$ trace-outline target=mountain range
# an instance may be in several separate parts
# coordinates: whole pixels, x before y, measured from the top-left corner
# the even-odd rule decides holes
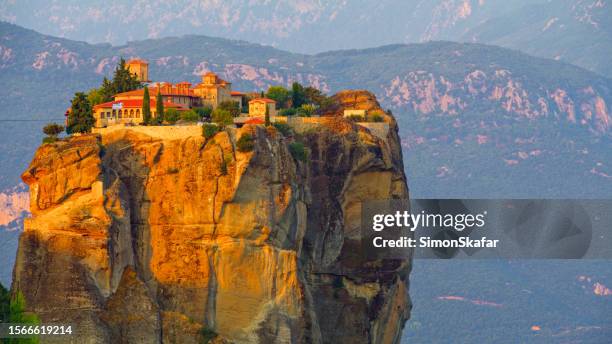
[[[395,43],[409,43],[443,40],[486,43],[517,49],[532,55],[563,60],[612,77],[609,67],[612,54],[612,7],[609,0],[452,0],[314,1],[200,1],[118,0],[85,2],[28,0],[24,2],[3,2],[0,6],[0,19],[56,36],[96,43],[106,42],[117,45],[143,38],[156,38],[194,33],[260,43],[295,52],[311,53],[350,48],[366,48]]]
[[[140,57],[150,60],[150,76],[155,80],[196,82],[203,71],[213,70],[233,83],[233,88],[244,91],[263,90],[269,86],[299,81],[332,93],[347,88],[372,90],[384,108],[391,109],[398,120],[411,198],[464,197],[476,198],[515,197],[607,198],[612,194],[611,135],[612,81],[604,71],[580,62],[584,66],[602,74],[566,63],[572,61],[546,50],[560,35],[543,38],[546,44],[533,44],[547,54],[531,52],[551,59],[531,56],[519,51],[484,44],[441,41],[410,44],[394,44],[373,48],[330,51],[316,54],[294,53],[249,42],[194,35],[171,37],[168,26],[155,38],[124,43],[119,38],[120,45],[94,44],[46,35],[8,23],[0,23],[0,116],[0,159],[3,163],[0,178],[3,225],[0,229],[3,260],[7,268],[0,271],[2,283],[9,280],[24,203],[25,190],[18,181],[42,137],[41,128],[47,121],[63,121],[63,114],[73,93],[98,86],[104,76],[109,76],[120,57]],[[568,328],[570,332],[561,340],[566,342],[595,333],[595,340],[609,335],[610,327],[594,329],[590,325],[610,324],[604,311],[610,300],[594,293],[595,282],[611,287],[608,262],[542,263],[447,264],[443,262],[416,261],[411,284],[411,295],[415,301],[414,317],[404,335],[408,341],[422,341],[443,333],[481,341],[505,339],[494,325],[504,323],[509,333],[527,341],[546,342]],[[490,34],[492,25],[497,33],[510,29],[486,22],[497,12],[473,21],[480,23],[460,32],[466,41],[474,34],[495,36],[499,45],[507,36]],[[604,67],[609,66],[609,55],[592,54],[594,38],[588,30],[580,34],[582,50],[567,49],[585,59],[599,59]],[[517,11],[516,5],[551,6],[570,2],[496,2],[498,11]],[[364,32],[363,48],[371,45],[367,42],[396,43],[395,20],[384,30],[390,37],[378,40]],[[278,39],[278,47],[302,46],[306,52],[308,43],[296,33]],[[417,41],[439,38],[452,39],[446,28],[460,27],[453,23],[428,36],[417,35],[404,41]],[[492,2],[444,1],[449,4],[469,3],[474,14]],[[593,1],[592,11],[610,8],[605,1]],[[71,32],[89,32],[83,22],[74,31],[56,32],[66,36]],[[547,333],[541,336],[527,327],[540,325]],[[449,325],[435,321],[441,317],[460,320]],[[443,2],[420,2],[421,10]],[[602,17],[590,16],[601,27],[606,27]],[[333,41],[321,33],[321,46]],[[549,25],[571,27],[560,19]],[[363,26],[372,32],[385,24]],[[4,15],[10,3],[1,3],[0,12]],[[588,283],[578,279],[581,274],[592,276]],[[533,16],[545,18],[545,12],[531,11]],[[533,28],[532,38],[546,37]],[[604,52],[609,39],[598,40]],[[33,5],[35,16],[44,25],[38,10]],[[146,28],[133,16],[134,26]],[[51,6],[48,13],[58,13],[59,9]],[[529,312],[529,317],[515,317],[522,312]],[[254,31],[253,36],[261,37],[263,31]],[[355,26],[336,31],[354,31]],[[153,16],[146,11],[139,11],[144,16]]]
[[[273,85],[289,85],[294,81],[315,86],[330,94],[343,89],[360,88],[374,92],[384,108],[391,109],[398,118],[411,190],[416,197],[496,197],[525,197],[536,194],[540,197],[562,197],[569,194],[578,197],[602,197],[612,193],[612,167],[610,163],[610,109],[612,102],[612,80],[564,62],[533,57],[514,50],[472,43],[435,42],[327,52],[314,55],[296,54],[257,44],[195,35],[136,41],[123,46],[95,45],[45,35],[7,23],[0,23],[0,80],[5,87],[0,90],[0,120],[38,120],[42,122],[4,122],[0,134],[1,159],[5,162],[0,180],[0,190],[17,185],[20,173],[40,140],[43,121],[61,121],[73,93],[98,86],[104,76],[109,76],[120,57],[140,57],[150,60],[150,75],[153,80],[198,82],[200,73],[211,70],[233,83],[234,90],[259,91]]]

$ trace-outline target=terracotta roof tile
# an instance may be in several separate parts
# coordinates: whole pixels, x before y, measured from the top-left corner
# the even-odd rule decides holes
[[[254,102],[274,103],[276,103],[276,101],[272,99],[268,98],[256,98],[251,100],[250,99],[249,103]]]

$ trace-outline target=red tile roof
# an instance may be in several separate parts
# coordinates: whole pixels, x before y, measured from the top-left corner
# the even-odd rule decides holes
[[[276,103],[276,101],[272,99],[268,98],[256,98],[251,100],[250,99],[249,103],[254,102],[274,103]]]
[[[263,119],[259,118],[252,118],[254,119],[250,119],[244,122],[244,124],[263,124],[266,122]]]
[[[194,94],[192,89],[187,89],[187,93],[181,92],[175,87],[165,87],[161,86],[161,94],[164,96],[185,96],[196,97]],[[138,90],[129,91],[116,94],[115,93],[115,97],[120,96],[118,97],[124,96],[122,97],[129,96],[143,96],[144,92],[144,89],[136,89]],[[158,92],[158,87],[150,87],[149,90],[150,97],[154,97]]]
[[[232,91],[230,92],[231,96],[241,96],[245,95],[245,93],[237,91]]]

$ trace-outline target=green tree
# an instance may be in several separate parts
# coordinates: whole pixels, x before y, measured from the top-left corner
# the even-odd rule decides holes
[[[196,112],[192,110],[187,110],[189,111],[184,111],[180,113],[180,118],[182,121],[191,122],[198,122],[201,118]]]
[[[207,139],[209,139],[215,135],[221,129],[216,124],[206,123],[203,126],[203,136]]]
[[[327,98],[321,91],[316,88],[309,86],[305,88],[304,89],[305,102],[307,103],[316,104],[316,105],[321,106],[323,101]]]
[[[222,127],[233,124],[233,117],[231,113],[229,111],[217,108],[217,109],[213,110],[212,115],[212,121]]]
[[[173,108],[168,108],[170,109],[165,110],[164,117],[165,121],[171,124],[173,124],[177,122],[180,118],[181,115],[180,115],[178,110]]]
[[[124,59],[122,57],[119,63],[116,68],[113,75],[112,85],[114,93],[115,94],[134,90],[143,87],[142,83],[138,80],[136,75],[131,73],[127,67]]]
[[[286,107],[287,102],[290,98],[290,92],[285,88],[281,86],[270,86],[266,94],[267,97],[276,101],[279,108],[283,108]]]
[[[288,147],[291,154],[294,159],[301,161],[306,161],[308,157],[308,152],[303,143],[299,142],[292,142],[294,143],[290,143]]]
[[[71,109],[69,116],[66,130],[68,134],[79,133],[85,133],[90,132],[95,122],[92,111],[92,108],[86,96],[83,92],[77,92],[72,100]]]
[[[87,96],[89,103],[90,101],[91,106],[94,106],[102,103],[106,101],[104,98],[102,93],[100,89],[96,88],[92,88],[88,93]]]
[[[65,130],[64,126],[61,125],[56,123],[49,123],[43,127],[43,133],[47,135],[47,136],[43,138],[43,143],[50,143],[54,142],[58,140],[57,136]]]
[[[111,81],[109,81],[105,76],[102,83],[102,84],[98,91],[102,99],[102,102],[106,102],[111,101],[113,100],[113,96],[115,93],[113,85]]]
[[[194,111],[199,115],[201,119],[208,119],[211,117],[212,111],[212,107],[208,105],[205,105],[207,106],[193,108]]]
[[[294,108],[298,108],[302,106],[302,104],[304,104],[306,99],[306,95],[303,86],[297,82],[294,82],[292,85],[291,97],[292,101],[292,107]]]
[[[100,96],[101,102],[107,102],[112,100],[115,94],[134,90],[143,87],[143,84],[138,80],[136,75],[131,73],[127,67],[124,59],[122,57],[119,62],[114,71],[112,80],[109,80],[105,77],[100,88],[97,90]],[[92,105],[96,105],[93,101]]]
[[[143,108],[142,106],[143,121],[145,125],[149,125],[151,122],[151,117],[150,100],[149,89],[145,85],[144,89],[143,98]]]
[[[303,117],[309,117],[313,116],[316,110],[316,107],[312,104],[302,104],[302,106],[301,107],[297,109],[297,115]]]
[[[292,129],[287,123],[280,122],[276,122],[272,124],[274,125],[273,126],[286,137],[288,137],[292,135],[293,134],[293,130]]]
[[[244,133],[238,140],[236,144],[237,145],[237,149],[241,152],[249,152],[253,150],[254,149],[255,141],[253,137],[250,133]]]
[[[2,323],[7,323],[10,317],[10,294],[8,290],[1,284],[0,285],[0,322]]]
[[[224,101],[222,101],[218,106],[220,109],[229,111],[234,117],[240,116],[241,112],[241,110],[239,106],[239,103],[234,101],[228,100]]]
[[[43,133],[49,136],[57,137],[57,136],[65,130],[64,126],[61,125],[56,123],[49,123],[43,127]]]
[[[24,295],[18,290],[10,299],[8,302],[8,313],[4,313],[7,319],[6,322],[15,323],[36,325],[40,323],[38,316],[25,310],[26,306]],[[39,339],[36,337],[31,338],[18,338],[6,340],[5,343],[39,343]],[[3,313],[7,310],[5,296],[3,296],[1,302],[3,303],[2,307]],[[2,287],[2,294],[7,290]]]
[[[163,99],[161,94],[158,89],[158,92],[156,96],[156,120],[157,124],[161,124],[163,123],[165,114],[164,111]]]
[[[270,126],[271,124],[270,117],[269,108],[267,104],[265,104],[265,126]]]

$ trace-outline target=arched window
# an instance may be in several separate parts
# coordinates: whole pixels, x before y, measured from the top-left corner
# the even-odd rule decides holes
[[[134,111],[132,108],[130,111],[129,117],[132,118],[134,117]]]
[[[112,116],[115,117],[116,117],[117,114],[115,109],[113,109],[112,112]]]
[[[140,118],[140,109],[137,109],[136,112],[136,118]]]
[[[118,118],[121,119],[122,117],[122,110],[118,110]]]

